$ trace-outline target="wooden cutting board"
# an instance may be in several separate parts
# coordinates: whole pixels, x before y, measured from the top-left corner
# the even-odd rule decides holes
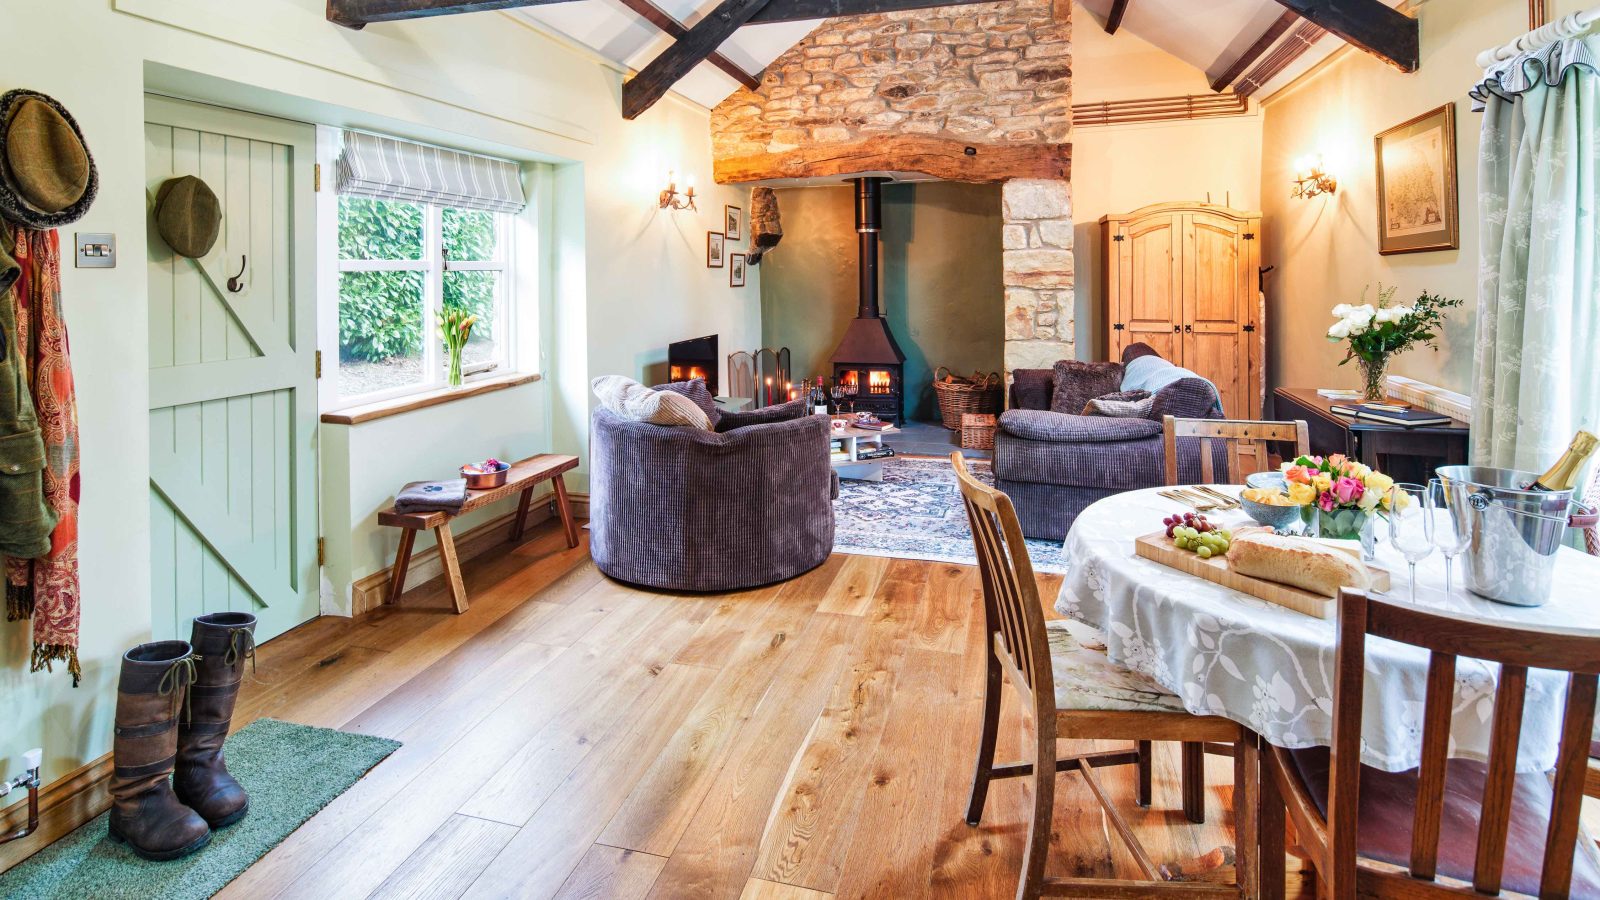
[[[1225,556],[1202,559],[1195,553],[1177,548],[1164,530],[1136,538],[1136,553],[1142,557],[1301,613],[1328,620],[1336,618],[1337,605],[1335,599],[1289,585],[1239,574],[1232,570]],[[1368,565],[1374,591],[1389,591],[1390,579],[1387,570]],[[1350,554],[1360,562],[1360,545],[1336,546],[1328,542],[1322,542],[1334,549]]]

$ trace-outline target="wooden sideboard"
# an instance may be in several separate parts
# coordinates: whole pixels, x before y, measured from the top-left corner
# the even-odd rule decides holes
[[[1314,389],[1280,387],[1273,392],[1273,416],[1279,420],[1304,419],[1309,423],[1311,452],[1321,455],[1341,453],[1403,481],[1425,483],[1437,466],[1466,464],[1468,452],[1469,425],[1454,419],[1447,425],[1408,428],[1344,416],[1332,412],[1330,407],[1334,402],[1319,396]]]

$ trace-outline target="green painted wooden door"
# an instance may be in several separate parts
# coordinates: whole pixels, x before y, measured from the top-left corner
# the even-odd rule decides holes
[[[320,581],[317,557],[316,469],[314,128],[307,125],[151,96],[146,98],[146,159],[148,200],[167,178],[196,174],[210,186],[223,208],[223,227],[214,248],[201,260],[178,256],[160,237],[153,219],[149,224],[150,470],[153,636],[188,638],[190,618],[209,611],[247,611],[259,616],[258,639],[267,639],[319,614]]]

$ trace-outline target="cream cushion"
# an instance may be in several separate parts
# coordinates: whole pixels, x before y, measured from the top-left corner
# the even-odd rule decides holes
[[[597,398],[610,411],[628,420],[667,426],[685,426],[708,430],[713,427],[709,417],[688,397],[675,392],[654,390],[624,376],[608,375],[594,379],[591,386]]]
[[[1180,699],[1150,678],[1110,661],[1100,634],[1091,627],[1072,620],[1052,620],[1046,623],[1046,634],[1050,652],[1057,710],[1185,712]]]

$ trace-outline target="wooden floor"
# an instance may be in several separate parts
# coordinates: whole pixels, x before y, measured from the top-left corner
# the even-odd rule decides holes
[[[816,571],[782,585],[729,595],[679,596],[626,588],[600,576],[582,545],[569,551],[554,524],[537,529],[515,550],[466,565],[470,612],[454,616],[438,580],[408,592],[401,605],[351,619],[318,619],[262,646],[235,725],[265,716],[397,738],[405,745],[230,885],[221,896],[239,898],[485,897],[558,898],[1002,898],[1014,895],[1028,799],[1021,781],[996,783],[981,828],[962,822],[978,725],[982,669],[976,569],[949,564],[837,555]],[[1178,811],[1177,754],[1166,747],[1157,761],[1155,805],[1132,816],[1158,862],[1185,860],[1231,842],[1229,762],[1212,759],[1207,826],[1190,826]],[[1125,878],[1134,868],[1081,781],[1064,775],[1058,787],[1052,873]],[[1002,726],[1001,759],[1017,757],[1024,734],[1010,703]],[[1130,769],[1106,776],[1115,795],[1132,798]],[[1054,598],[1057,581],[1048,578],[1042,594]]]

